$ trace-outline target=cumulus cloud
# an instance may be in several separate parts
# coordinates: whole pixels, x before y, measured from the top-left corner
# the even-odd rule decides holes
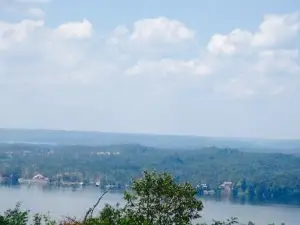
[[[78,22],[71,22],[65,23],[59,26],[55,31],[56,34],[60,37],[64,39],[70,39],[75,38],[80,39],[84,39],[92,37],[93,33],[93,27],[91,23],[91,22],[86,19],[82,20],[84,21]]]
[[[95,70],[99,70],[101,63],[95,65],[93,60],[91,60],[85,48],[79,42],[88,38],[92,35],[92,24],[86,20],[69,22],[53,28],[46,27],[43,20],[31,20],[27,19],[17,23],[0,22],[0,53],[0,66],[1,70],[0,77],[0,84],[6,83],[11,85],[25,83],[32,85],[42,84],[46,85],[90,82],[90,77],[97,73]],[[92,64],[94,68],[90,68]]]
[[[189,29],[186,25],[181,22],[176,20],[172,20],[164,17],[155,18],[147,19],[140,20],[134,23],[133,28],[132,34],[130,35],[130,39],[134,41],[140,42],[153,43],[157,42],[174,43],[193,40],[195,36],[193,31]]]
[[[207,51],[209,55],[215,57],[216,63],[221,70],[219,73],[230,73],[233,78],[229,81],[225,80],[214,89],[233,94],[233,96],[245,97],[254,96],[260,93],[273,93],[280,94],[289,89],[282,85],[287,85],[291,86],[287,80],[294,76],[298,76],[300,72],[299,46],[296,41],[300,35],[300,13],[296,13],[276,15],[274,14],[265,16],[262,22],[258,27],[257,31],[253,32],[249,30],[241,29],[235,29],[228,34],[214,34],[207,45]],[[286,80],[278,80],[277,76],[286,77]],[[254,81],[265,79],[265,82],[261,83]]]
[[[150,18],[138,20],[131,25],[126,25],[118,26],[111,34],[107,42],[113,48],[117,47],[119,51],[129,51],[134,54],[138,57],[143,56],[143,57],[147,56],[151,58],[155,57],[160,58],[161,55],[172,52],[172,53],[176,52],[191,51],[189,47],[196,42],[195,36],[196,38],[195,32],[191,29],[185,24],[177,20],[162,17],[156,18]]]
[[[226,35],[217,34],[213,35],[207,47],[208,51],[213,54],[219,54],[232,55],[241,52],[243,52],[249,48],[249,43],[251,42],[252,36],[251,32],[239,29],[234,29],[230,34]]]
[[[291,40],[291,39],[296,38],[299,33],[300,29],[300,13],[293,13],[292,14],[276,15],[266,15],[263,21],[259,27],[259,31],[253,34],[252,46],[257,46],[264,47],[275,46],[284,43]]]
[[[294,38],[296,38],[300,31],[300,17],[299,13],[291,13],[293,14],[275,15],[268,15],[264,17],[263,21],[260,25],[258,31],[254,32],[248,31],[249,30],[236,29],[226,35],[221,34],[217,34],[213,35],[207,47],[208,51],[213,54],[220,54],[231,55],[251,50],[252,51],[257,48],[276,47],[285,43],[289,41]]]
[[[300,66],[299,64],[300,60],[299,53],[299,49],[280,49],[276,50],[264,50],[259,52],[258,54],[258,58],[257,62],[254,66],[255,71],[264,74],[283,75],[281,76],[290,75],[297,75],[297,77],[300,73]]]
[[[18,23],[9,23],[1,21],[0,22],[0,50],[5,50],[9,48],[16,43],[24,41],[27,37],[37,29],[38,29],[44,26],[44,21],[40,20],[24,20]]]
[[[119,80],[130,79],[127,77],[155,76],[157,83],[159,77],[182,80],[184,76],[188,81],[191,76],[208,78],[203,79],[207,89],[217,93],[227,93],[240,97],[244,96],[249,97],[255,96],[260,93],[268,92],[281,93],[287,89],[282,82],[277,84],[271,77],[277,74],[288,76],[299,74],[299,49],[295,46],[291,48],[282,44],[295,39],[299,33],[299,17],[297,13],[282,15],[270,15],[265,17],[255,33],[244,29],[235,29],[227,35],[219,34],[212,35],[205,51],[201,54],[190,56],[186,54],[186,50],[180,47],[182,43],[190,44],[196,42],[197,38],[195,32],[182,22],[172,19],[162,17],[138,20],[131,25],[117,26],[106,39],[99,39],[99,36],[94,36],[93,24],[88,20],[64,22],[55,28],[46,27],[43,20],[24,20],[18,23],[0,22],[1,51],[12,50],[1,58],[3,62],[9,61],[5,56],[18,55],[21,61],[21,55],[28,55],[37,60],[40,64],[35,66],[40,73],[44,73],[43,81],[63,80],[70,83],[73,79],[77,82],[92,83],[105,80],[107,82],[117,76]],[[37,8],[32,8],[31,12],[42,17],[42,12]],[[13,69],[16,75],[18,69],[24,73],[30,67]],[[28,40],[27,44],[18,49],[15,45]],[[177,57],[171,57],[175,48],[179,51]],[[8,63],[5,67],[8,74],[12,73]],[[89,46],[79,41],[89,39]],[[34,74],[39,72],[29,70],[27,74]],[[167,45],[172,45],[172,47],[159,51]],[[149,50],[140,54],[143,47]],[[193,79],[189,84],[195,86]],[[186,57],[181,57],[179,53],[183,53]],[[156,57],[148,57],[153,53]]]

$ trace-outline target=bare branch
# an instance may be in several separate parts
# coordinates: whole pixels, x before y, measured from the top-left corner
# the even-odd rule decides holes
[[[87,219],[90,214],[90,217],[94,216],[93,215],[93,213],[96,207],[97,207],[101,200],[104,196],[106,194],[110,191],[108,190],[106,190],[98,199],[96,203],[93,207],[89,209],[85,215],[83,222],[86,222]]]
[[[86,213],[84,218],[83,223],[85,223],[89,214],[91,213],[92,209],[93,208],[89,208],[89,209]]]

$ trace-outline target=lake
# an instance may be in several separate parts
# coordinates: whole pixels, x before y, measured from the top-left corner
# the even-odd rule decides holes
[[[92,187],[74,191],[69,189],[65,190],[59,189],[44,190],[40,188],[29,188],[25,187],[11,188],[2,188],[0,190],[0,211],[2,212],[7,209],[15,206],[16,202],[22,202],[22,208],[30,209],[33,212],[50,212],[51,217],[58,219],[64,216],[78,217],[82,217],[88,208],[94,204],[101,193],[99,189]],[[275,206],[241,205],[228,202],[220,202],[209,200],[204,200],[204,208],[201,221],[209,222],[213,219],[222,220],[232,217],[238,217],[241,222],[248,222],[250,219],[258,225],[266,225],[271,222],[276,222],[276,224],[280,224],[284,222],[287,225],[300,225],[300,207],[280,206]],[[106,195],[100,205],[100,209],[106,203],[114,205],[118,202],[122,203],[122,194],[111,193]]]

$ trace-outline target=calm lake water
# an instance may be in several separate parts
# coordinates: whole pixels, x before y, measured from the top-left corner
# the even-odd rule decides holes
[[[83,216],[87,209],[93,205],[101,193],[99,189],[95,188],[88,188],[76,191],[68,190],[62,190],[58,189],[54,190],[43,190],[39,188],[32,188],[23,187],[19,188],[0,188],[0,211],[2,212],[8,208],[14,207],[17,202],[22,202],[22,208],[30,209],[33,212],[50,212],[51,216],[57,219],[62,218],[65,216],[79,217]],[[209,222],[213,219],[222,220],[232,217],[238,217],[241,222],[248,222],[250,219],[258,225],[266,225],[271,222],[276,222],[276,224],[280,224],[284,222],[287,225],[300,225],[300,207],[278,206],[266,206],[240,205],[227,202],[204,201],[204,208],[201,221]],[[122,203],[122,194],[111,194],[106,195],[100,205],[100,209],[106,203],[114,205],[118,202]]]

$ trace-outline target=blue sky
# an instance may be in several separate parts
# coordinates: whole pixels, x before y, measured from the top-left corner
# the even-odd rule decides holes
[[[183,1],[116,1],[86,0],[0,0],[0,127],[87,130],[118,132],[182,134],[213,136],[283,138],[300,138],[300,1],[290,0],[239,1],[235,0],[223,1],[218,0],[202,1],[189,0]]]

